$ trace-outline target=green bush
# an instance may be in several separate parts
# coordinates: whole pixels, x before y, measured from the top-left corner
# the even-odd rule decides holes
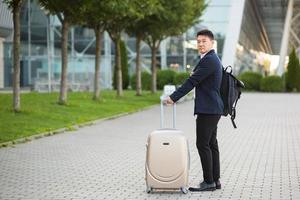
[[[174,81],[176,73],[175,71],[171,70],[167,69],[169,70],[159,70],[157,73],[157,88],[160,90],[162,90],[165,84],[166,85],[170,84],[174,85],[175,84]]]
[[[151,83],[152,81],[151,74],[150,74],[147,72],[142,72],[141,75],[142,86],[142,90],[151,90]],[[136,87],[136,74],[134,74],[131,78],[131,85],[132,89],[134,89],[135,91]]]
[[[260,89],[260,82],[262,78],[262,75],[260,73],[249,71],[242,73],[239,77],[240,80],[244,82],[245,86],[245,90],[255,91],[259,91]]]
[[[128,64],[128,57],[127,52],[126,45],[124,41],[121,41],[120,44],[121,57],[121,61],[122,79],[122,85],[123,89],[127,89],[129,85],[129,81]],[[115,64],[114,70],[113,81],[113,85],[114,89],[117,89],[117,68]]]
[[[182,85],[187,78],[189,77],[189,73],[187,72],[179,72],[181,73],[176,73],[174,80],[175,85]]]
[[[285,76],[286,86],[287,91],[300,91],[300,65],[299,60],[296,55],[295,49],[294,48],[289,56],[289,62],[287,68],[287,72]]]
[[[260,86],[261,91],[272,92],[282,92],[284,89],[283,79],[279,76],[274,75],[272,76],[268,76],[261,79]]]

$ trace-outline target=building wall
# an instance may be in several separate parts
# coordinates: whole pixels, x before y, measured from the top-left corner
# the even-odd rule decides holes
[[[245,8],[244,10],[242,24],[240,33],[239,42],[244,48],[248,49],[252,49],[258,51],[262,51],[268,53],[272,53],[268,38],[265,27],[263,21],[256,4],[254,1],[249,1],[249,0],[245,2]]]
[[[235,73],[235,68],[234,64],[235,58],[235,54],[239,38],[241,27],[241,25],[243,14],[245,2],[247,0],[231,0],[231,7],[229,15],[229,23],[227,27],[226,35],[225,40],[223,52],[222,62],[224,66],[228,66],[229,65],[234,67],[234,71]]]
[[[13,29],[13,24],[11,11],[10,11],[5,3],[1,0],[0,3],[0,37],[4,38],[11,34],[11,30]]]
[[[0,37],[0,89],[3,88],[4,88],[4,62],[3,53],[4,55],[3,48],[3,43],[4,39]]]
[[[9,37],[11,35],[13,27],[12,15],[6,4],[2,1],[0,1],[0,89],[5,87],[4,80],[5,82],[5,77],[4,70],[5,66],[4,57],[4,44],[5,38]]]
[[[234,57],[235,58],[234,65],[235,73],[239,74],[245,71],[254,71],[268,74],[270,71],[270,55],[272,52],[265,26],[264,25],[261,14],[259,10],[255,1],[246,0],[245,5],[240,32],[239,38]]]

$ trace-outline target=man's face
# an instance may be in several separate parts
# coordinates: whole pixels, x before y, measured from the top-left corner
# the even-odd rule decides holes
[[[203,54],[208,52],[209,51],[213,48],[213,42],[215,41],[211,40],[208,36],[203,35],[199,35],[197,38],[197,45],[199,53]]]

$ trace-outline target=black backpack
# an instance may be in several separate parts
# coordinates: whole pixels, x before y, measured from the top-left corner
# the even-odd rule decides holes
[[[234,127],[234,128],[238,128],[237,127],[234,121],[236,114],[236,106],[237,102],[240,97],[242,88],[245,88],[244,83],[236,78],[232,73],[232,68],[233,67],[229,66],[225,68],[223,68],[223,70],[222,81],[220,89],[221,98],[222,98],[224,106],[223,115],[226,116],[229,114],[231,116],[231,120]]]

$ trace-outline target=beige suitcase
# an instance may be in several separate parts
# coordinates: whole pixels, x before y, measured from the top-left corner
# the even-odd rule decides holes
[[[189,151],[188,144],[187,140],[182,131],[175,129],[176,108],[176,104],[174,104],[173,109],[173,128],[162,128],[154,131],[148,136],[147,147],[146,162],[145,169],[146,175],[145,180],[146,178],[147,194],[154,190],[179,190],[185,194],[188,192],[189,160]],[[161,127],[163,127],[163,104],[161,101]]]

